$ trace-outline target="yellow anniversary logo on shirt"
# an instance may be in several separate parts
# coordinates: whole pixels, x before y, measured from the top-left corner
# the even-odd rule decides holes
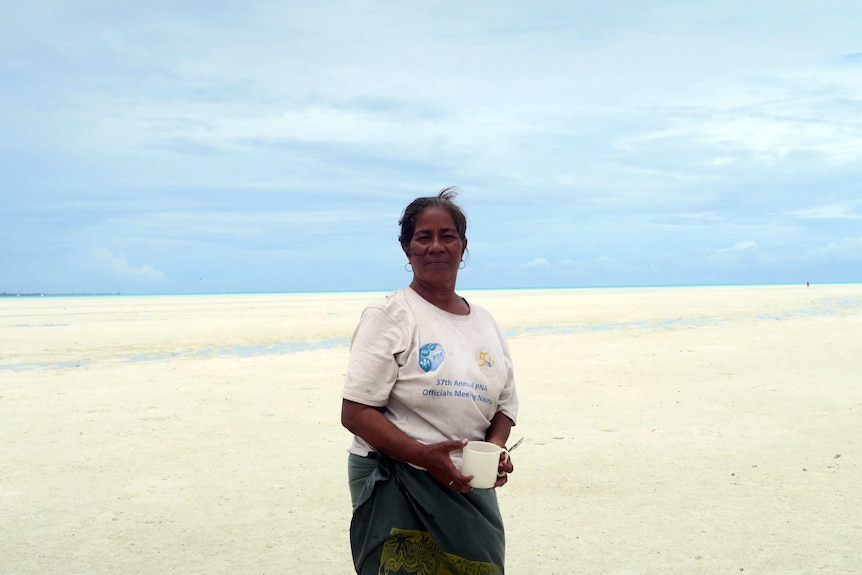
[[[489,351],[485,350],[480,350],[478,353],[478,363],[480,367],[487,368],[493,368],[495,361]]]

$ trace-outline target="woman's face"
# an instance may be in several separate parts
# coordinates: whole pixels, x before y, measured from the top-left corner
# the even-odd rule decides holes
[[[449,211],[444,208],[435,206],[427,209],[420,214],[416,221],[414,233],[409,245],[408,258],[413,270],[414,276],[420,281],[430,283],[454,283],[466,245],[462,241]]]

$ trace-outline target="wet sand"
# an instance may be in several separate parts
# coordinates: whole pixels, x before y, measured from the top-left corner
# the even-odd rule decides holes
[[[862,567],[862,289],[860,285],[462,292],[467,298],[489,309],[510,336],[522,406],[514,437],[528,437],[512,458],[517,469],[499,495],[507,530],[508,574],[859,573]],[[363,306],[380,294],[350,294],[190,296],[0,299],[0,573],[352,573],[347,530],[350,513],[345,466],[349,435],[339,424],[340,395],[349,339]]]

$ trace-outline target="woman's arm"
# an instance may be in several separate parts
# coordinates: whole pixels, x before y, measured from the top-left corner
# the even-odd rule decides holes
[[[501,412],[497,412],[492,419],[491,423],[485,434],[485,440],[504,448],[510,434],[511,429],[514,425],[512,420]]]
[[[376,449],[399,460],[422,466],[421,462],[424,456],[422,452],[423,445],[408,436],[383,415],[382,409],[343,399],[342,403],[341,418],[342,425],[355,435],[360,437]]]
[[[360,437],[376,449],[392,457],[426,469],[440,482],[453,488],[465,486],[472,477],[462,475],[451,460],[449,453],[463,448],[467,440],[445,442],[429,445],[424,445],[408,436],[383,415],[380,409],[348,400],[342,399],[341,424],[354,434]]]

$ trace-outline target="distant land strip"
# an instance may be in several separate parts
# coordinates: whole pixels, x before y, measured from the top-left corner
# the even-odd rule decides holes
[[[57,297],[80,296],[94,296],[117,295],[121,295],[119,292],[115,293],[79,293],[57,294],[35,293],[18,293],[0,292],[0,297]]]

